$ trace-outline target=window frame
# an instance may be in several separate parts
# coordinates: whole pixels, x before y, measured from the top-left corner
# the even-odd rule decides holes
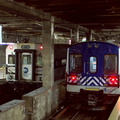
[[[104,74],[118,74],[118,55],[116,54],[105,54],[104,57],[104,67],[103,65],[104,69],[103,67]],[[117,57],[117,59],[116,57],[117,62],[115,66],[117,66],[115,68],[117,69],[114,71],[117,71],[113,73],[109,73],[105,71],[105,56],[108,55],[113,56],[113,55]]]
[[[24,54],[23,52],[22,57],[22,64],[25,65],[31,65],[32,63],[32,58],[30,54]]]
[[[98,60],[97,56],[90,56],[89,59],[89,72],[93,74],[97,73],[98,69]],[[96,67],[95,72],[92,72],[91,69],[91,63],[90,58],[92,58],[92,57],[96,58]]]
[[[78,53],[73,53],[75,54],[70,54],[69,57],[69,64],[70,68],[69,66],[69,72],[72,73],[82,73],[83,71],[83,55]],[[76,56],[74,55],[80,55],[81,57],[81,70],[80,71],[75,69],[70,70],[71,66],[70,56],[72,55]],[[74,70],[76,71],[73,71]]]
[[[36,64],[35,65],[39,67],[42,67],[43,62],[42,59],[42,54],[40,53],[38,54],[36,54]]]
[[[15,60],[15,55],[13,54],[9,54],[8,57],[8,64],[14,65],[16,61]],[[11,56],[13,63],[10,63],[10,56]]]

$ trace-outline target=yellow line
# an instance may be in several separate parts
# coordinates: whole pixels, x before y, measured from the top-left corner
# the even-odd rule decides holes
[[[5,71],[5,67],[1,67],[0,70],[4,69]]]
[[[88,88],[85,90],[95,91],[99,91],[99,89],[92,89]]]

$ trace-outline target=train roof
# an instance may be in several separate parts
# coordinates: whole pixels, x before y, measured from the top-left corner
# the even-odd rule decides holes
[[[82,42],[75,44],[74,44],[68,47],[70,47],[75,46],[81,44],[103,44],[110,45],[118,47],[120,47],[120,44],[113,43],[109,42],[99,41],[85,41],[87,42]]]
[[[85,51],[89,52],[87,51],[91,52],[95,52],[94,53],[96,52],[96,54],[100,53],[107,54],[118,54],[119,48],[120,48],[119,45],[113,44],[114,43],[104,42],[93,41],[89,41],[87,42],[83,42],[76,44],[70,46],[69,49],[70,53],[72,54],[76,53],[80,53],[81,54],[87,52]]]

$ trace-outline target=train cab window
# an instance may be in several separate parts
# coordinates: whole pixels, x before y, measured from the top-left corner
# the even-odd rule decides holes
[[[8,64],[15,64],[15,55],[8,55]]]
[[[23,64],[28,65],[26,64],[31,64],[31,55],[23,55]]]
[[[117,59],[117,55],[105,55],[104,58],[104,73],[107,74],[117,74],[117,63],[118,65]]]
[[[38,66],[42,66],[42,57],[41,52],[38,56],[37,54],[36,65]]]
[[[95,73],[97,69],[97,58],[95,57],[90,57],[90,71],[91,73]]]
[[[82,71],[82,55],[78,54],[71,54],[70,57],[70,72],[74,72],[81,73]]]

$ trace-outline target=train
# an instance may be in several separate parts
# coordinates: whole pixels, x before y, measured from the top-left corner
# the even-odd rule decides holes
[[[40,44],[30,43],[13,43],[15,44],[11,44],[6,47],[6,80],[9,81],[27,81],[31,82],[32,81],[43,82],[42,79],[42,52],[44,48],[40,42]],[[59,44],[55,44],[54,47],[54,73],[54,80],[62,79],[65,78],[66,59],[67,53],[67,46],[69,45]],[[64,53],[62,54],[57,54],[59,53]]]
[[[41,83],[42,79],[42,46],[43,48],[42,44],[25,43],[13,43],[15,44],[11,44],[6,47],[6,80],[9,81],[16,81],[14,80],[21,81],[40,81]]]
[[[67,54],[66,73],[66,84],[67,98],[69,102],[81,102],[81,105],[94,107],[97,106],[101,106],[105,104],[110,102],[112,98],[116,98],[114,97],[120,95],[120,46],[116,44],[107,42],[97,41],[85,41],[87,42],[83,42],[69,46],[67,50]]]

